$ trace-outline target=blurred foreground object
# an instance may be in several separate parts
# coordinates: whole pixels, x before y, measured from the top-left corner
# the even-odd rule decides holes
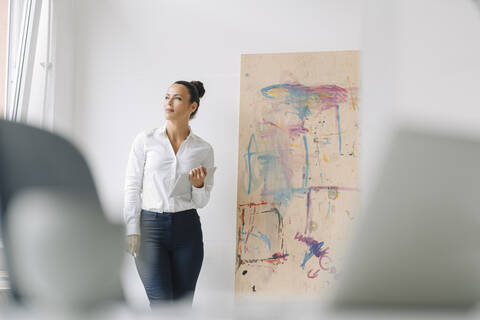
[[[413,128],[400,128],[395,133],[380,168],[378,181],[369,198],[352,241],[344,273],[335,294],[335,302],[341,306],[363,305],[391,307],[406,306],[454,308],[474,305],[479,300],[480,290],[480,141],[439,132],[427,132]]]
[[[88,310],[122,300],[120,269],[123,259],[123,228],[119,225],[113,225],[105,219],[100,209],[88,194],[43,188],[36,188],[21,192],[12,200],[7,212],[9,216],[7,228],[9,237],[9,249],[12,254],[8,257],[16,280],[17,289],[21,294],[23,304],[43,308],[49,308],[72,310]]]
[[[63,277],[77,278],[68,281],[63,280],[66,287],[70,281],[83,281],[90,284],[89,272],[97,272],[93,268],[98,268],[100,273],[111,263],[119,263],[110,272],[115,276],[120,266],[123,238],[117,239],[121,227],[109,226],[104,215],[91,173],[85,160],[78,150],[68,141],[52,133],[23,124],[0,120],[0,213],[1,233],[12,294],[16,302],[21,303],[25,294],[34,297],[42,285],[49,285],[51,289],[59,290],[57,293],[46,293],[45,299],[54,304],[54,294],[74,294],[72,290],[81,290],[75,282],[69,283],[73,288],[60,288],[61,284],[55,282]],[[32,283],[32,288],[26,288],[25,278],[31,281],[47,281],[46,284]],[[97,252],[102,247],[105,257],[100,259]],[[27,254],[38,244],[35,255]],[[73,297],[64,296],[64,302],[73,301]],[[91,286],[92,299],[95,295],[96,286]],[[31,279],[41,275],[47,280]],[[88,304],[88,300],[82,301],[79,297],[79,304]],[[9,208],[14,198],[16,204]],[[60,269],[72,266],[70,270]],[[87,255],[87,249],[92,250]],[[10,225],[10,218],[14,219]],[[74,260],[76,264],[70,265]],[[116,227],[118,232],[113,232]]]

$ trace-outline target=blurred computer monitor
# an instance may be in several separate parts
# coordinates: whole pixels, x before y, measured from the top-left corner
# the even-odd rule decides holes
[[[480,296],[480,140],[432,132],[427,132],[413,128],[397,129],[390,143],[382,167],[378,168],[379,179],[364,207],[347,255],[342,277],[333,296],[336,305],[417,306],[454,307],[474,304]]]

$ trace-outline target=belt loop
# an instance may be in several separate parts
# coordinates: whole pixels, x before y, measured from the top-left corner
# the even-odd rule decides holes
[[[155,218],[158,218],[158,212],[155,212]]]

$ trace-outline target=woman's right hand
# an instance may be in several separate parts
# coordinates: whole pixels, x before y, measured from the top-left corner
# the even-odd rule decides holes
[[[132,234],[134,235],[128,235],[127,240],[127,249],[130,254],[135,257],[140,245],[140,236],[136,234]]]

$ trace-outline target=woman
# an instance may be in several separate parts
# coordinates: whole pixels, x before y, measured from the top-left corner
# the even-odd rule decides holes
[[[214,167],[214,152],[210,144],[192,132],[189,122],[198,111],[200,100],[205,92],[202,82],[196,81],[177,81],[169,87],[164,100],[164,108],[166,123],[162,128],[142,132],[135,137],[128,161],[125,188],[124,214],[127,232],[127,243],[129,252],[135,257],[136,266],[150,302],[185,299],[191,304],[197,280],[203,262],[203,239],[200,220],[196,209],[204,207],[208,203],[214,180],[205,181],[207,169]],[[187,172],[192,186],[190,192],[175,196],[169,196],[178,177]]]

